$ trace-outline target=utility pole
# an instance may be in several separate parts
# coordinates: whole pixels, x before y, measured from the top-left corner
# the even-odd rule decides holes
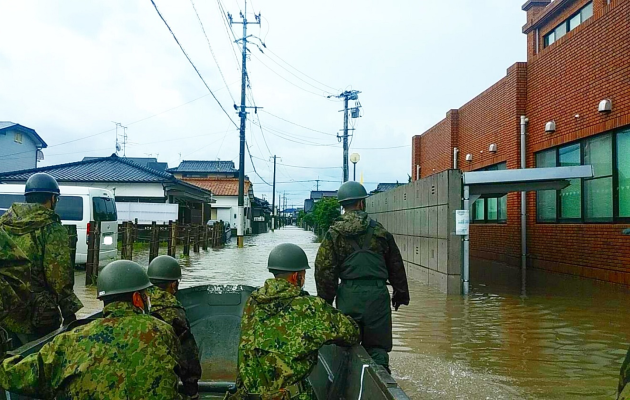
[[[316,191],[319,191],[319,183],[320,179],[317,179],[316,182]]]
[[[256,22],[248,22],[247,17],[247,0],[245,0],[244,12],[239,13],[243,21],[233,21],[232,15],[228,13],[228,18],[231,24],[243,24],[243,37],[235,42],[242,44],[242,69],[241,102],[239,113],[240,121],[240,137],[239,160],[238,213],[237,228],[237,247],[243,248],[244,244],[245,216],[244,215],[244,179],[245,173],[244,169],[245,157],[245,134],[247,114],[246,99],[246,93],[247,71],[246,63],[247,59],[247,45],[248,41],[247,30],[247,25],[250,24],[260,25],[260,14],[255,15]]]
[[[362,92],[355,90],[351,90],[349,91],[345,91],[338,95],[329,95],[328,98],[332,97],[342,99],[344,100],[344,109],[339,111],[344,113],[344,121],[343,136],[337,136],[339,141],[343,141],[343,183],[347,182],[349,178],[348,156],[349,148],[349,142],[348,144],[349,135],[348,130],[355,130],[352,128],[348,128],[349,117],[347,112],[351,111],[351,118],[360,118],[360,110],[361,106],[358,100],[358,94]],[[355,106],[349,109],[349,103],[350,99],[356,101]]]
[[[275,155],[272,157],[274,162],[273,184],[272,205],[272,227],[271,229],[273,233],[275,229],[275,218],[276,214],[275,207],[275,202],[276,182],[276,162],[277,156]]]

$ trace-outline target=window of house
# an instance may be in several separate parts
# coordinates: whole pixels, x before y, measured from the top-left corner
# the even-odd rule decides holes
[[[14,135],[14,141],[17,143],[23,143],[23,134],[19,132],[15,132]]]
[[[616,141],[617,166],[616,170],[617,174],[617,193],[619,209],[618,216],[622,218],[630,218],[630,129],[627,129],[617,134]]]
[[[544,36],[544,47],[547,47],[562,37],[568,32],[574,29],[582,23],[593,16],[593,4],[594,3],[590,2],[575,14],[560,24],[554,29],[550,32]]]
[[[472,212],[473,217],[472,220],[477,223],[507,223],[507,196],[478,199],[473,205]],[[503,170],[507,169],[506,162],[493,165],[477,170],[478,171],[490,171]]]
[[[576,143],[543,151],[536,154],[536,167],[592,165],[594,174],[593,178],[571,180],[570,187],[557,191],[552,190],[537,192],[537,221],[542,223],[547,222],[563,222],[608,223],[630,218],[630,127],[620,131],[607,133],[582,140]]]

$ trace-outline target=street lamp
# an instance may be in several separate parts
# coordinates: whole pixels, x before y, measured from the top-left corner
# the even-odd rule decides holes
[[[358,153],[354,153],[350,155],[350,160],[353,164],[354,168],[353,176],[353,180],[356,181],[356,165],[360,160],[360,156]]]

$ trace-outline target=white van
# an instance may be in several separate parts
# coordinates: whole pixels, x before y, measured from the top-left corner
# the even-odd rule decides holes
[[[87,264],[87,239],[91,229],[89,221],[101,221],[101,240],[99,261],[107,260],[116,258],[117,253],[118,226],[115,199],[110,190],[89,187],[67,186],[60,186],[60,197],[55,212],[60,216],[63,225],[76,225],[78,237],[75,264]],[[0,184],[0,215],[4,214],[14,202],[25,202],[23,193],[26,185],[6,184]]]

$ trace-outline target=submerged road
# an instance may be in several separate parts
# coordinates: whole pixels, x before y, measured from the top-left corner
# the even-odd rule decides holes
[[[412,399],[505,399],[520,398],[543,399],[614,398],[619,369],[629,343],[630,321],[626,314],[630,307],[630,291],[622,287],[539,271],[529,271],[526,294],[522,292],[520,273],[515,269],[478,264],[471,269],[472,290],[470,296],[447,296],[434,289],[410,280],[411,305],[394,312],[395,349],[391,356],[393,375]],[[276,244],[291,242],[304,247],[312,267],[318,247],[313,234],[294,227],[287,227],[274,232],[246,238],[245,248],[238,249],[234,240],[224,248],[192,255],[187,259],[181,259],[184,270],[183,287],[205,284],[241,284],[259,286],[270,276],[266,269],[267,255]],[[86,315],[102,306],[95,299],[95,289],[83,286],[84,274],[77,273],[76,291],[87,306],[80,313]],[[316,295],[312,268],[308,274],[306,289]],[[148,260],[148,253],[140,251],[133,257],[144,266]]]

